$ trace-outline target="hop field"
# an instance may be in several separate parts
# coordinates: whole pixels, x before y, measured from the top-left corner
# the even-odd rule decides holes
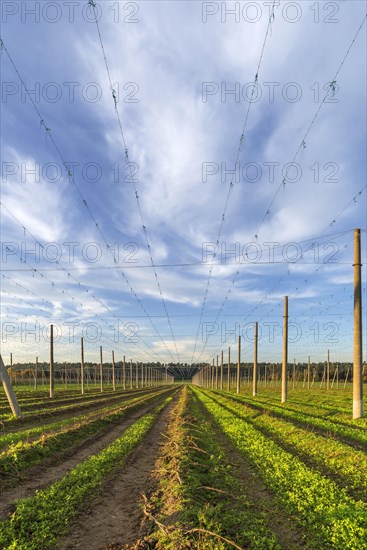
[[[169,549],[199,548],[208,549],[252,548],[273,549],[367,549],[367,424],[365,420],[352,421],[348,413],[351,401],[349,388],[330,391],[297,389],[290,392],[289,400],[281,406],[278,388],[266,388],[256,397],[251,397],[247,388],[240,394],[186,385],[171,385],[112,392],[108,387],[103,394],[90,391],[82,397],[72,389],[57,388],[52,403],[44,390],[19,389],[18,394],[24,414],[21,419],[11,419],[4,398],[1,394],[0,471],[1,496],[0,548],[25,550],[81,548],[100,549],[146,548]]]

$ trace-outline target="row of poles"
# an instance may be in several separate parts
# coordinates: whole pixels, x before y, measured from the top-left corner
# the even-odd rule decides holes
[[[361,280],[361,260],[360,229],[354,229],[354,343],[353,366],[353,419],[363,418],[363,374],[362,351],[362,303]],[[193,384],[224,390],[224,367],[222,350],[220,368],[219,367],[219,355],[216,359],[216,365],[213,357],[212,365],[203,368],[193,379]],[[283,353],[282,358],[281,381],[281,403],[285,403],[288,398],[288,317],[288,296],[284,296],[284,304]],[[256,396],[258,389],[258,322],[254,324],[254,350],[253,373],[253,396]],[[236,375],[236,393],[239,394],[241,390],[240,384],[241,380],[241,336],[238,336],[238,351]],[[228,348],[227,387],[227,391],[230,391],[231,361],[230,348]],[[330,364],[328,351],[328,357],[326,377],[326,384],[328,390],[330,386]],[[310,388],[310,356],[308,362],[308,388]]]
[[[204,367],[193,378],[193,384],[215,389],[230,391],[235,386],[239,394],[244,383],[248,388],[251,384],[253,397],[257,395],[259,385],[276,387],[281,379],[281,373],[282,365],[276,364],[258,364],[257,359],[257,344],[255,339],[254,360],[254,364],[246,363],[231,363],[231,347],[228,347],[228,363],[224,363],[224,351],[221,352],[221,359],[219,362],[219,355],[216,356],[216,364],[213,358],[212,364]],[[324,364],[322,373],[320,370],[320,365],[311,365],[311,359],[309,355],[306,369],[301,365],[303,377],[301,375],[300,366],[296,364],[296,359],[293,360],[293,372],[288,366],[287,371],[288,383],[294,390],[298,383],[302,382],[302,387],[307,387],[308,390],[312,389],[315,384],[317,375],[320,383],[320,388],[324,387],[328,390],[333,388],[335,381],[338,388],[341,374],[339,369],[339,365],[334,366],[333,373],[330,358],[330,350],[328,350],[327,359]],[[344,369],[344,389],[350,376],[350,366]],[[241,347],[238,355],[241,359]],[[363,376],[365,370],[366,364],[363,367]]]
[[[361,260],[360,229],[354,229],[354,346],[353,369],[353,419],[363,418],[363,387],[362,354],[362,302],[361,279]],[[287,402],[288,394],[288,378],[287,374],[288,362],[288,296],[284,296],[284,303],[283,356],[281,378],[281,403]],[[15,416],[20,416],[20,409],[1,356],[0,374],[10,405]],[[54,359],[53,326],[51,324],[50,353],[50,398],[54,396]],[[258,346],[258,325],[256,321],[255,326],[254,370],[253,374],[254,394],[256,396],[258,379],[257,370]],[[238,344],[238,356],[236,380],[236,392],[240,393],[241,345],[241,339],[239,335]],[[84,349],[83,338],[81,338],[81,373],[82,395],[84,392]],[[103,391],[103,368],[102,347],[100,347],[100,377],[101,391]],[[201,375],[199,374],[194,377],[193,382],[198,382],[209,370],[204,368]],[[115,389],[115,367],[114,352],[112,352],[113,378],[113,386]],[[220,389],[223,390],[223,353],[222,351]],[[123,385],[126,386],[126,365],[124,356],[123,367]],[[136,384],[139,385],[139,370],[136,366]],[[214,374],[214,360],[213,358],[212,371],[212,381]],[[144,380],[144,368],[142,364],[142,373],[141,380]],[[129,366],[132,370],[132,359]],[[218,378],[218,367],[215,374]],[[228,364],[230,365],[230,349]],[[228,379],[230,375],[230,369],[228,369]],[[132,376],[130,371],[130,383],[132,380]],[[166,383],[167,381],[167,370],[166,372]]]
[[[133,359],[127,362],[124,354],[122,362],[122,389],[125,390],[129,385],[130,389],[142,387],[150,387],[154,385],[173,383],[173,378],[169,374],[166,366],[164,370],[147,366],[149,365],[135,363],[133,370]],[[50,398],[54,398],[54,355],[53,332],[53,325],[50,326],[50,369],[49,373],[50,383]],[[84,395],[85,391],[86,374],[84,354],[84,340],[81,336],[81,350],[80,373],[81,394]],[[99,353],[100,358],[99,365],[99,370],[100,392],[104,391],[104,375],[103,358],[103,347],[99,346]],[[116,364],[114,351],[112,351],[112,389],[116,392]],[[97,381],[97,375],[95,375],[95,381]]]
[[[143,363],[137,363],[133,364],[133,359],[127,362],[124,354],[122,362],[122,390],[137,388],[136,389],[166,384],[173,384],[174,378],[168,374],[168,370],[167,366],[162,369],[148,366]],[[20,407],[9,376],[0,354],[0,381],[2,381],[12,412],[15,417],[21,417],[21,412]],[[49,395],[51,399],[54,398],[55,384],[54,339],[54,327],[52,323],[50,326],[50,351],[49,374]],[[84,395],[86,382],[88,383],[84,354],[84,340],[81,336],[80,345],[81,358],[80,361],[80,380],[81,394]],[[95,384],[99,378],[101,393],[105,388],[105,383],[104,372],[106,369],[103,364],[103,347],[99,346],[99,377],[95,371]],[[116,392],[116,364],[114,351],[112,351],[112,389]],[[38,357],[36,361],[34,376],[35,384],[35,389],[37,389],[38,374]],[[12,362],[12,353],[11,355],[11,364]]]

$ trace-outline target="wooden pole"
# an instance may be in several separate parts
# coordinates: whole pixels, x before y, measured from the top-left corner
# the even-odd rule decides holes
[[[308,361],[307,378],[307,387],[309,391],[310,389],[310,356],[308,356]]]
[[[20,407],[18,403],[16,395],[12,387],[10,378],[3,362],[1,355],[0,356],[0,379],[3,385],[4,389],[6,395],[14,417],[19,418],[22,416]]]
[[[84,395],[85,391],[84,380],[85,376],[84,371],[85,371],[84,354],[84,341],[82,336],[81,338],[81,371],[80,375],[81,383],[81,394]]]
[[[345,388],[347,383],[349,374],[350,366],[348,365],[346,376],[344,383],[344,386],[343,387]]]
[[[218,390],[218,366],[219,368],[218,359],[218,354],[216,357],[216,363],[215,380],[215,389]]]
[[[292,388],[295,389],[295,385],[296,371],[296,361],[294,357],[293,365],[293,369],[292,384]]]
[[[126,388],[126,369],[125,354],[123,357],[123,390],[127,389]]]
[[[220,377],[220,390],[223,391],[223,349],[221,352],[221,360]]]
[[[237,372],[236,389],[236,393],[239,394],[240,392],[240,375],[241,355],[241,337],[239,334],[238,341],[238,355]]]
[[[334,373],[333,378],[331,384],[331,388],[333,388],[335,380],[337,376],[337,368],[338,368],[337,366],[334,370]]]
[[[330,388],[330,352],[328,349],[327,360],[327,370],[326,385],[326,389],[329,390]]]
[[[38,378],[38,357],[36,357],[35,372],[35,376],[34,389],[37,390]]]
[[[116,391],[115,372],[115,360],[114,351],[112,351],[112,379],[113,391]]]
[[[231,354],[230,347],[228,347],[228,365],[227,382],[227,390],[229,393],[230,389],[230,379],[231,361]]]
[[[54,349],[53,328],[53,324],[51,324],[50,329],[50,356],[49,383],[49,392],[50,398],[54,398]]]
[[[364,416],[363,405],[363,388],[362,365],[362,304],[361,281],[361,257],[360,234],[360,229],[355,229],[354,232],[354,315],[354,349],[353,372],[353,419],[361,418]]]
[[[13,354],[11,351],[10,356],[10,380],[15,386],[16,384],[16,370],[13,376]]]
[[[288,352],[288,296],[284,296],[284,318],[283,341],[283,351],[282,374],[282,393],[281,402],[283,403],[287,401],[287,374]]]
[[[256,396],[257,392],[257,381],[258,375],[257,370],[258,350],[258,323],[256,320],[255,324],[254,333],[254,355],[253,376],[253,396]]]
[[[102,346],[100,346],[100,391],[103,392],[103,353]]]

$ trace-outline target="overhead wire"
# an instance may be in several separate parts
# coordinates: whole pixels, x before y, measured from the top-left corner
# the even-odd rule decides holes
[[[267,26],[256,71],[252,86],[253,86],[251,98],[252,99],[257,83],[266,45],[270,30],[275,18],[275,8],[276,2],[274,0],[272,6]],[[201,307],[200,318],[197,329],[194,347],[191,360],[193,362],[196,351],[201,324],[203,315],[206,305],[211,279],[212,278],[213,262],[210,267],[203,298]],[[226,215],[230,198],[234,185],[234,173],[232,176],[228,188],[223,211],[216,240],[216,244],[219,245],[219,243],[226,217]],[[234,166],[237,164],[241,152],[246,143],[245,135],[248,121],[252,104],[252,101],[249,101],[236,154]],[[214,251],[213,258],[217,255]]]
[[[115,265],[119,268],[122,276],[130,290],[130,291],[149,320],[158,336],[162,341],[173,361],[172,354],[164,340],[162,339],[158,330],[143,303],[133,288],[129,280],[121,267],[117,261],[105,236],[100,227],[100,226],[74,177],[57,144],[52,134],[51,128],[47,125],[38,108],[32,96],[29,92],[25,83],[3,39],[0,37],[1,42],[0,43],[2,49],[6,54],[22,85],[26,94],[29,98],[36,113],[40,121],[40,127],[44,129],[47,136],[53,145],[57,154],[60,159],[68,177],[69,182],[73,184],[76,189],[79,196],[102,239],[107,249],[111,255]]]
[[[157,272],[148,235],[147,225],[143,215],[142,207],[140,202],[139,195],[134,179],[127,145],[120,115],[118,108],[118,102],[116,92],[114,89],[109,66],[98,20],[98,16],[96,10],[96,2],[93,0],[88,0],[88,4],[93,10],[95,18],[95,22],[99,39],[105,65],[110,87],[115,112],[120,132],[124,154],[124,158],[127,164],[128,169],[130,173],[130,180],[133,186],[137,207],[142,225],[142,227],[149,256],[155,279],[170,330],[176,352],[177,360],[180,361],[177,345],[169,313]]]
[[[281,188],[285,188],[288,172],[299,154],[306,146],[306,140],[312,128],[313,127],[320,112],[329,95],[331,89],[335,91],[335,87],[337,80],[339,74],[366,20],[367,15],[365,15],[345,53],[329,86],[323,99],[312,118],[310,123],[297,148],[292,160],[288,165],[286,173],[278,187],[257,228],[254,237],[256,242],[258,239],[259,232],[266,218],[270,215],[271,209]],[[325,228],[321,235],[330,227],[331,227],[336,223],[336,219],[344,213],[352,203],[356,203],[358,198],[362,195],[363,191],[367,188],[366,184],[342,209]],[[219,311],[221,312],[236,281],[236,277],[234,277],[222,303]],[[260,304],[271,294],[282,279],[281,277],[276,284],[272,286],[271,290],[267,294],[258,304]],[[252,309],[247,317],[256,309],[257,306]],[[239,276],[239,269],[235,275]],[[289,268],[288,273],[291,272]],[[217,314],[217,321],[219,317]]]

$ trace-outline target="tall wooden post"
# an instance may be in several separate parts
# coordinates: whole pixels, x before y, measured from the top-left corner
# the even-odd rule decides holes
[[[81,369],[80,373],[81,387],[81,393],[83,396],[85,392],[84,381],[85,376],[84,369],[85,371],[84,354],[84,341],[82,336],[81,338]]]
[[[53,328],[53,324],[51,324],[50,329],[50,359],[49,380],[49,392],[50,398],[54,398],[54,345]]]
[[[38,357],[36,357],[35,370],[35,378],[34,389],[37,390],[38,382]]]
[[[292,384],[292,388],[295,389],[296,372],[296,362],[295,357],[293,363],[293,367]]]
[[[218,354],[216,357],[216,363],[215,380],[215,389],[218,390],[218,369],[219,365],[218,358]]]
[[[136,388],[139,388],[139,375],[138,368],[138,364],[136,361],[135,372],[135,378]]]
[[[223,349],[221,352],[221,361],[220,378],[220,390],[223,391]]]
[[[214,389],[214,357],[212,360],[211,377],[211,389]]]
[[[103,392],[103,353],[102,346],[100,346],[100,391]]]
[[[253,396],[257,396],[257,381],[258,375],[257,371],[258,349],[258,323],[256,320],[254,330],[254,355],[253,376]]]
[[[354,350],[353,373],[353,419],[362,418],[364,414],[363,407],[363,387],[362,364],[362,303],[361,280],[361,257],[360,234],[360,229],[355,229],[354,232],[354,315]]]
[[[330,388],[330,352],[328,348],[327,361],[327,368],[326,383],[326,387],[328,391]]]
[[[230,345],[228,348],[228,365],[227,382],[227,390],[229,393],[230,389],[230,380],[231,362],[231,356]]]
[[[283,403],[287,401],[287,374],[288,352],[288,296],[284,296],[284,317],[283,340],[283,351],[282,374],[282,393],[281,402]]]
[[[133,389],[133,376],[132,371],[133,373],[132,364],[132,358],[130,361],[130,389]]]
[[[17,399],[16,395],[12,387],[10,378],[3,362],[1,355],[0,356],[0,381],[2,382],[4,389],[6,395],[13,414],[17,418],[21,417],[21,410],[19,405]]]
[[[310,356],[308,356],[308,361],[307,378],[307,387],[309,391],[310,388]]]
[[[237,394],[241,393],[240,392],[240,375],[241,355],[241,337],[239,334],[238,341],[238,355],[237,372],[236,391]]]
[[[115,372],[115,360],[114,351],[112,351],[112,381],[113,391],[116,391]]]
[[[123,390],[127,389],[126,388],[126,369],[125,354],[123,357]]]

